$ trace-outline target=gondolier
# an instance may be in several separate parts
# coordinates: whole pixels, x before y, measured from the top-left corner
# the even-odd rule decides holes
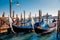
[[[34,21],[32,17],[32,23],[31,21],[32,25],[32,29],[34,30],[31,31],[35,32],[34,25],[35,22]]]
[[[9,24],[8,33],[13,32],[15,34],[14,30],[13,29],[12,24],[13,22],[11,17],[9,16],[8,20],[9,18]]]

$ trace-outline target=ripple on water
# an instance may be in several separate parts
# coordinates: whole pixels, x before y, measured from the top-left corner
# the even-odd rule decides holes
[[[58,40],[60,40],[60,32],[58,32]]]
[[[38,37],[41,35],[33,33],[34,34],[30,36],[28,40],[38,40]]]
[[[40,36],[41,37],[37,40],[56,40],[56,32],[52,32],[52,33]]]
[[[44,35],[32,33],[23,34],[19,34],[16,36],[12,35],[8,35],[2,39],[9,40],[56,40],[56,32],[52,32],[52,33]]]

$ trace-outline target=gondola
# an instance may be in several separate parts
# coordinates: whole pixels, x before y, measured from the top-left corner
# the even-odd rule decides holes
[[[35,32],[38,33],[44,34],[48,34],[52,32],[57,28],[55,27],[47,29],[46,27],[46,29],[42,28],[37,27],[39,28],[35,28]]]
[[[36,27],[34,28],[36,33],[46,34],[49,33],[53,32],[56,28],[57,27],[50,28],[46,28]]]
[[[18,33],[19,32],[27,32],[27,33],[32,31],[32,27],[31,20],[31,12],[29,15],[29,19],[25,19],[25,10],[24,13],[24,20],[22,20],[22,13],[21,16],[21,25],[20,26],[15,24],[11,25],[13,26],[13,30]],[[22,25],[23,23],[24,25]],[[25,24],[26,24],[27,25],[25,25]]]
[[[43,25],[44,23],[43,18],[41,22],[37,22],[34,24],[34,28],[36,33],[46,34],[50,33],[54,31],[56,27],[49,28],[49,25],[47,24],[43,27],[41,26],[40,28],[39,24]]]
[[[13,25],[13,28],[15,32],[30,32],[32,29],[32,25],[25,26],[21,26]]]
[[[34,27],[36,33],[44,34],[51,33],[53,30],[54,32],[55,27],[51,28],[49,27],[48,22],[48,16],[49,18],[48,14],[46,17],[47,21],[47,25],[45,22],[44,22],[44,18],[42,18],[42,13],[39,9],[39,13],[38,22],[35,22]],[[41,26],[44,25],[44,24],[45,23],[45,25],[45,26]],[[42,19],[42,20],[41,21],[41,19]]]
[[[21,26],[14,24],[11,26],[13,26],[13,30],[18,33],[19,32],[31,32],[32,30],[32,24],[26,25],[25,26],[21,25],[23,26],[19,25]],[[28,21],[27,22],[23,22],[20,24],[26,24],[30,22]]]

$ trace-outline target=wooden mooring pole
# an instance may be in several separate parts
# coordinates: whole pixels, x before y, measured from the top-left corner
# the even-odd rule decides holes
[[[39,10],[39,26],[41,27],[40,23],[42,14],[41,10]]]
[[[58,16],[57,27],[57,38],[58,40],[58,35],[60,31],[60,9],[58,12]]]

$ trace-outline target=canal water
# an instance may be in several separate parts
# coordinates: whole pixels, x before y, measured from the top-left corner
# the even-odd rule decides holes
[[[24,34],[20,33],[16,35],[11,34],[7,35],[0,36],[0,39],[3,40],[57,40],[57,38],[56,31],[52,32],[53,33],[43,35],[34,33],[22,33]]]
[[[59,40],[60,40],[60,32],[58,32],[58,37],[57,35],[58,39]]]

